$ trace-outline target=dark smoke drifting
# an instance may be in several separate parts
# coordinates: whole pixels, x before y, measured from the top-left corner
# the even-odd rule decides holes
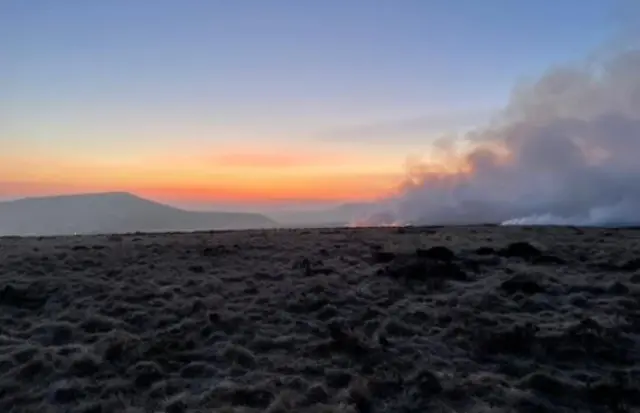
[[[396,222],[419,224],[453,224],[487,222],[511,224],[538,224],[611,225],[640,223],[640,50],[629,50],[587,67],[562,68],[548,73],[533,84],[516,89],[509,103],[492,125],[465,135],[463,140],[472,147],[456,157],[464,169],[454,173],[411,172],[398,196],[380,206],[394,215]]]

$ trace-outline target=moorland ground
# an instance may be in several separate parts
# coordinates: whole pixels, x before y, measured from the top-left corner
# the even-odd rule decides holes
[[[490,412],[634,411],[640,407],[640,229],[480,227],[321,229],[30,238],[0,238],[0,410],[10,412],[337,412]]]

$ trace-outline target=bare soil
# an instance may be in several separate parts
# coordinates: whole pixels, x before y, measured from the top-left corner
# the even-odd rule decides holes
[[[283,230],[172,234],[145,234],[36,238],[0,238],[0,412],[168,412],[577,412],[638,411],[640,404],[640,229],[482,227]]]

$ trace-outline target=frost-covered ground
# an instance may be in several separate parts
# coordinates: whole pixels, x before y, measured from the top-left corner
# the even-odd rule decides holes
[[[249,231],[214,233],[0,239],[0,412],[155,412],[514,412],[638,411],[640,401],[640,231],[590,228],[455,227]]]

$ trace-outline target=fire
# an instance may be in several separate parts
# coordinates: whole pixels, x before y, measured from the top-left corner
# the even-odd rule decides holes
[[[396,218],[390,213],[386,212],[372,214],[366,218],[362,219],[358,219],[354,220],[346,226],[351,228],[366,227],[400,227],[406,225]]]
[[[357,220],[348,224],[347,227],[352,228],[378,227],[388,227],[393,228],[406,226],[400,221],[396,221],[391,223],[375,223],[368,220]]]

